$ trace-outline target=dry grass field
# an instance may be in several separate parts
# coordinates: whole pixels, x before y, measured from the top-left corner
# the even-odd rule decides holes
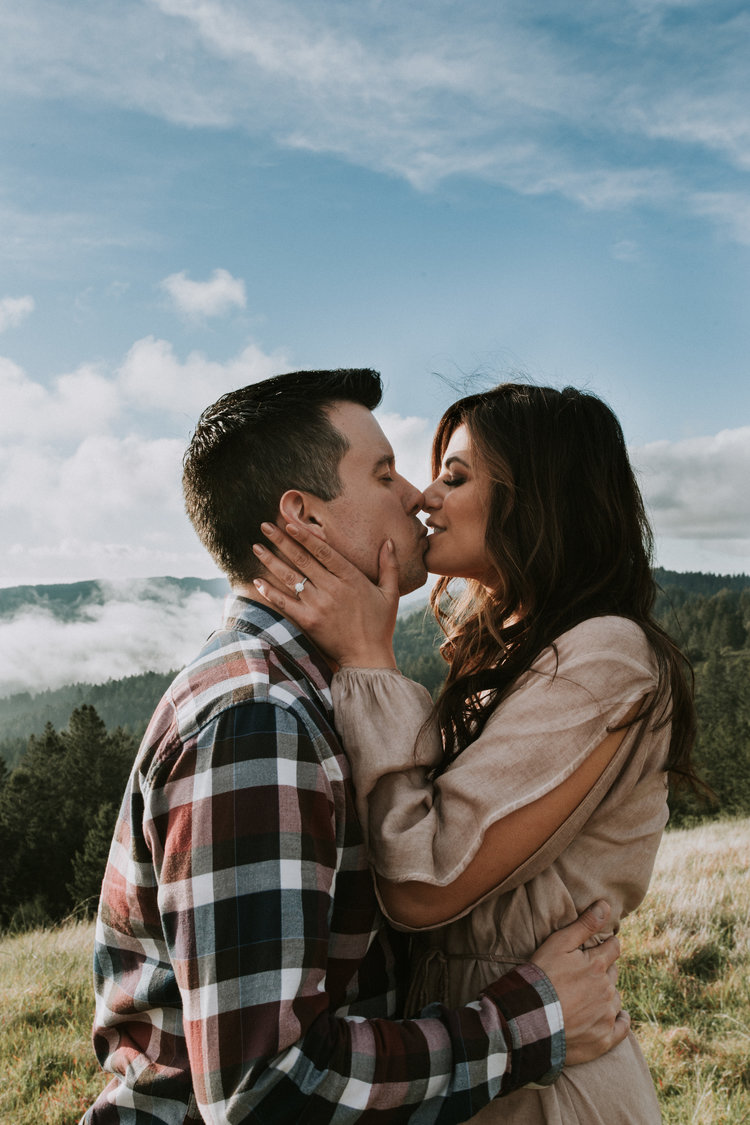
[[[624,951],[621,985],[628,1006],[639,1027],[638,1034],[659,1091],[665,1125],[748,1125],[750,1121],[750,820],[743,819],[667,833],[662,843],[652,884],[643,908],[624,922],[622,936]]]
[[[665,1125],[748,1125],[750,1121],[750,819],[668,833],[662,845],[650,893],[642,910],[623,926],[624,953],[621,983],[626,1003],[634,1017],[659,1092]],[[6,1125],[73,1125],[103,1084],[88,1041],[91,1013],[90,955],[94,925],[71,923],[54,930],[39,930],[0,939],[0,1122]]]
[[[3,1018],[0,1027],[0,1122],[6,1125],[73,1125],[104,1084],[91,1048],[90,1033],[92,1007],[91,960],[94,925],[77,923],[50,930],[37,930],[0,940],[0,1009]]]

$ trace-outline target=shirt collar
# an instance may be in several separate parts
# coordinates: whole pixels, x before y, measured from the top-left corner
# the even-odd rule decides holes
[[[282,649],[299,667],[303,675],[329,700],[333,671],[321,653],[302,630],[278,611],[235,593],[230,593],[224,601],[223,628],[239,629],[257,637],[277,649]]]

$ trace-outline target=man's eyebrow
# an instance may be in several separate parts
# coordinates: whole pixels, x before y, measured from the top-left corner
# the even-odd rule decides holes
[[[392,468],[395,462],[395,455],[391,452],[383,455],[374,463],[372,473],[375,475],[384,468]]]

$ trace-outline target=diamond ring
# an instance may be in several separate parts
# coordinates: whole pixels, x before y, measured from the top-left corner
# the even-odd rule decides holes
[[[295,592],[299,595],[301,594],[307,581],[307,577],[303,577],[301,581],[296,583],[294,587]]]

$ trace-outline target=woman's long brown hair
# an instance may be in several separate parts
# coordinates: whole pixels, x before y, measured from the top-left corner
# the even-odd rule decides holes
[[[524,384],[509,383],[459,400],[443,415],[433,442],[433,476],[439,475],[445,449],[455,428],[464,423],[471,437],[475,464],[491,478],[485,543],[499,577],[493,590],[469,580],[458,597],[450,595],[450,578],[441,578],[431,592],[431,605],[447,638],[441,651],[450,664],[448,677],[435,706],[446,749],[442,770],[478,735],[514,682],[557,637],[587,618],[617,614],[639,623],[652,646],[658,664],[658,689],[639,721],[647,716],[658,726],[671,721],[671,740],[667,767],[673,779],[696,783],[690,755],[695,735],[692,671],[686,658],[652,616],[656,588],[652,573],[653,537],[619,423],[607,405],[592,394],[569,387],[560,390]]]

